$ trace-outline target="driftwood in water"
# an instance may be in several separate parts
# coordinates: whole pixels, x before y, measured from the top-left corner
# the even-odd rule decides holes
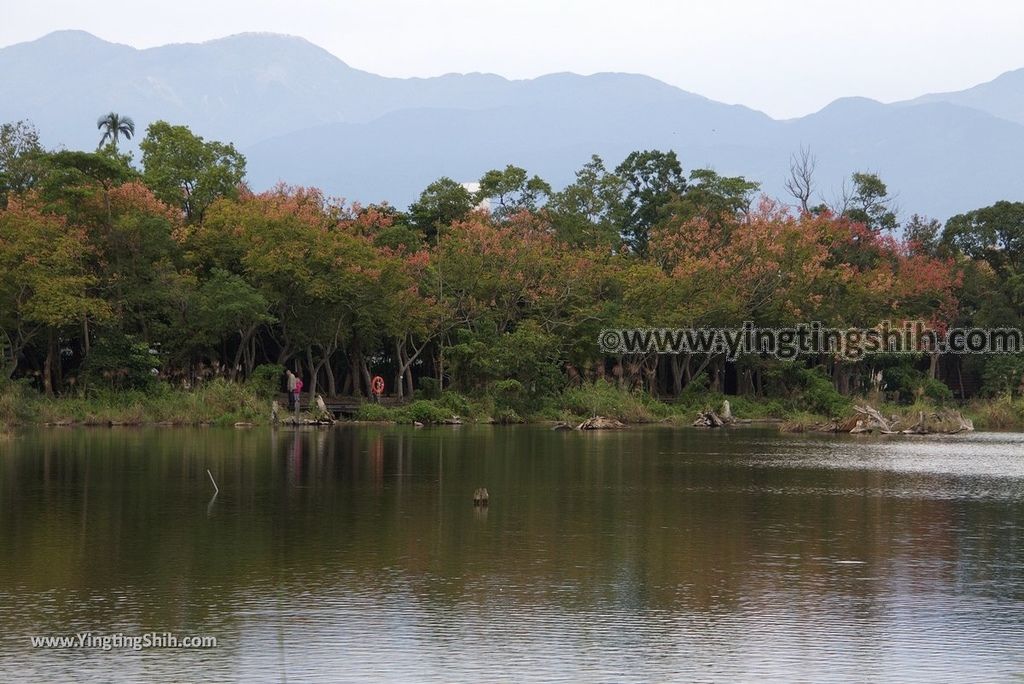
[[[882,434],[893,434],[897,431],[893,429],[895,424],[898,420],[894,421],[888,420],[881,415],[877,410],[870,406],[858,406],[854,405],[854,411],[862,417],[849,432],[855,434],[878,431]]]
[[[693,424],[694,427],[702,427],[715,428],[728,426],[737,422],[731,411],[731,407],[728,400],[724,400],[722,405],[720,414],[711,409],[707,409],[698,413],[697,417]]]
[[[902,434],[915,434],[919,435],[934,434],[956,434],[974,431],[973,421],[965,417],[958,411],[950,409],[944,409],[939,411],[928,414],[922,411],[918,413],[918,420],[910,427],[901,431]]]
[[[917,422],[909,428],[902,430],[902,434],[928,434],[929,432],[925,415],[923,411],[919,411]]]
[[[975,428],[971,419],[964,416],[958,411],[950,411],[950,420],[955,419],[959,426],[958,432],[973,432]]]
[[[952,409],[944,409],[929,413],[919,411],[915,423],[903,429],[898,428],[899,419],[895,417],[888,421],[876,410],[868,406],[861,407],[855,406],[854,410],[865,417],[850,432],[856,434],[878,430],[882,434],[926,435],[931,434],[957,434],[974,430],[973,423],[960,412]]]
[[[726,425],[725,421],[714,411],[709,409],[704,411],[699,412],[697,417],[693,424],[694,427],[706,427],[713,428],[722,427]]]
[[[575,428],[578,430],[595,430],[618,429],[622,429],[626,427],[623,423],[615,419],[599,416],[595,416],[584,421]]]
[[[919,411],[915,423],[905,428],[900,427],[900,417],[894,416],[887,418],[871,406],[854,406],[854,415],[843,419],[834,419],[827,422],[810,425],[795,423],[784,424],[782,430],[786,432],[812,432],[866,434],[870,433],[914,435],[943,434],[956,434],[974,431],[973,422],[954,409],[945,409],[930,413]]]

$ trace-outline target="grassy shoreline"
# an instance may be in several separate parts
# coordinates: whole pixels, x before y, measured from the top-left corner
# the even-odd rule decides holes
[[[686,394],[670,404],[644,394],[625,391],[606,384],[567,389],[559,396],[533,402],[511,402],[501,396],[466,397],[449,391],[434,399],[420,399],[399,407],[385,407],[367,402],[353,421],[402,424],[439,424],[458,416],[463,422],[507,424],[557,422],[575,423],[598,414],[628,424],[663,423],[688,427],[701,409],[717,408],[728,398],[735,417],[763,423],[774,422],[808,426],[827,421],[830,416],[805,408],[799,400],[729,396],[708,392]],[[132,391],[102,392],[79,396],[46,397],[13,382],[0,386],[0,427],[57,425],[108,426],[168,425],[175,426],[269,424],[271,397],[251,386],[215,380],[191,391],[162,387],[150,392]],[[957,407],[981,430],[1024,430],[1024,400],[1002,397],[978,400]],[[925,401],[899,406],[864,398],[885,415],[898,415],[908,420],[918,412],[936,411],[937,405]]]

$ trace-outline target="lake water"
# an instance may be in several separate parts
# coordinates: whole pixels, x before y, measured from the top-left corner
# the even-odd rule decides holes
[[[783,436],[768,428],[707,431],[654,427],[607,433],[553,432],[542,427],[413,428],[349,426],[325,430],[56,429],[25,432],[0,441],[0,681],[475,681],[1020,681],[1024,668],[1024,435],[987,433],[943,438],[875,438]],[[96,634],[214,635],[218,646],[205,649],[33,648],[30,636]],[[486,510],[473,509],[473,490],[486,485],[492,498]],[[221,489],[213,502],[209,468]]]

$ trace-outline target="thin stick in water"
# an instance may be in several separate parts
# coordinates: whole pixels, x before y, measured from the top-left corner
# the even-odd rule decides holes
[[[219,494],[219,488],[212,474],[208,468],[207,472],[212,483],[215,489],[215,494]]]

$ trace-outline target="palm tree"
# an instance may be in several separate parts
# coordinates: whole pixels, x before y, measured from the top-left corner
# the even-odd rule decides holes
[[[131,139],[135,131],[135,125],[132,119],[128,116],[123,117],[114,112],[110,113],[98,119],[97,124],[97,129],[104,129],[103,135],[99,143],[99,147],[103,147],[109,140],[116,149],[119,139],[122,135],[127,139]]]

